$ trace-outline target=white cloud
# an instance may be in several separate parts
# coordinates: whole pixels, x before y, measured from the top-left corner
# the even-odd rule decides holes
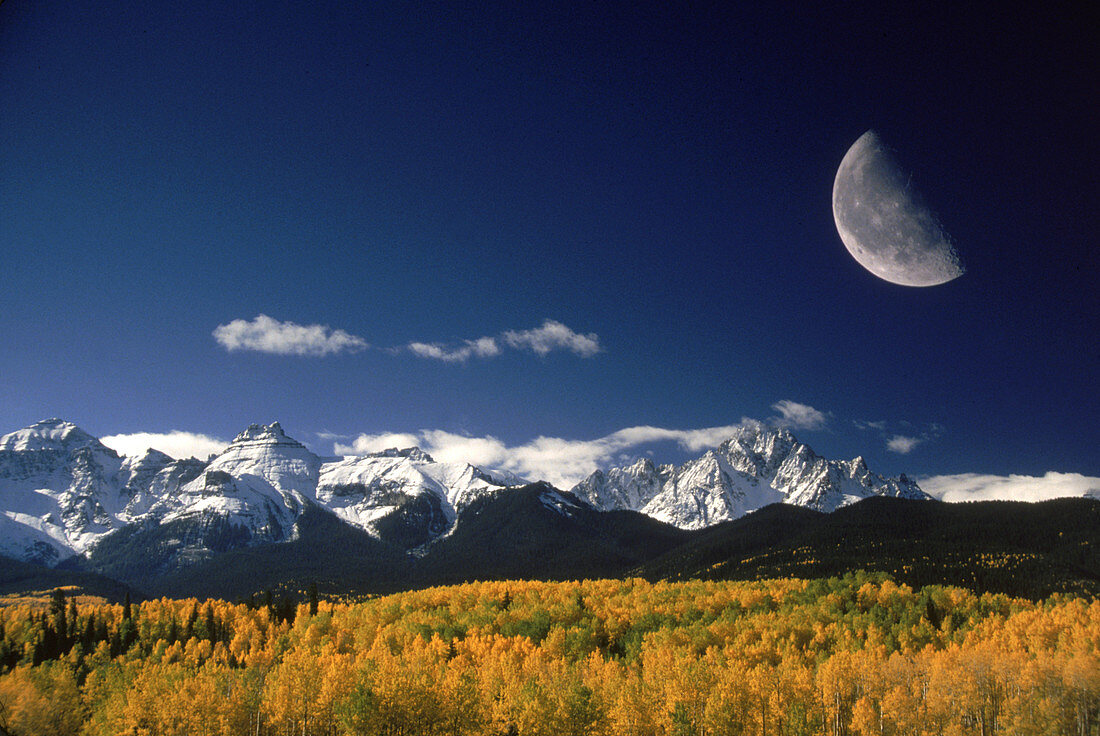
[[[418,446],[439,462],[466,462],[488,468],[499,468],[531,480],[546,480],[561,488],[570,488],[598,468],[621,462],[624,451],[634,449],[650,443],[665,441],[677,442],[685,451],[696,452],[716,446],[736,432],[740,424],[690,430],[678,430],[647,426],[629,427],[595,440],[574,440],[541,436],[524,444],[509,446],[494,436],[474,437],[438,430],[423,430],[414,434],[394,434],[360,435],[350,445],[335,443],[334,454],[365,454],[393,447]]]
[[[291,322],[281,322],[261,313],[253,320],[238,319],[216,327],[212,334],[218,343],[230,351],[247,350],[279,355],[313,356],[317,357],[347,352],[359,352],[371,346],[362,338],[324,325],[301,325]],[[388,348],[383,351],[395,356],[406,351],[419,357],[450,363],[464,363],[472,358],[491,358],[501,355],[504,346],[517,350],[529,350],[543,356],[555,350],[566,350],[586,359],[602,351],[596,333],[579,334],[560,322],[547,319],[541,327],[528,330],[509,330],[496,337],[485,336],[452,344],[437,342],[413,341],[402,347]]]
[[[958,502],[963,501],[1008,500],[1033,502],[1068,496],[1079,497],[1088,494],[1100,497],[1100,478],[1073,473],[1063,473],[1051,471],[1042,476],[1011,475],[1005,476],[971,473],[925,477],[916,479],[921,488],[931,495],[944,501]]]
[[[383,433],[374,435],[361,434],[353,440],[352,445],[346,445],[339,442],[334,443],[334,453],[338,455],[364,455],[392,448],[403,449],[419,445],[422,441],[418,435],[405,433]]]
[[[854,425],[859,429],[865,431],[870,430],[874,430],[882,432],[886,430],[886,421],[872,421],[852,420]]]
[[[522,331],[506,331],[502,336],[509,346],[519,349],[529,349],[540,355],[545,355],[554,350],[561,349],[570,351],[582,357],[591,357],[600,352],[599,338],[594,332],[584,335],[575,332],[562,323],[547,319],[541,327]]]
[[[475,340],[466,340],[462,346],[452,348],[440,343],[431,343],[413,342],[408,345],[408,349],[419,357],[435,359],[447,362],[465,362],[471,357],[487,358],[499,355],[501,351],[495,339],[491,337],[483,337]]]
[[[594,332],[584,335],[575,332],[562,323],[547,319],[541,327],[523,331],[507,330],[498,337],[485,336],[472,340],[465,340],[459,344],[449,344],[437,342],[410,342],[405,349],[419,357],[453,363],[463,363],[473,357],[482,358],[491,358],[502,354],[501,343],[510,348],[518,350],[529,350],[543,356],[555,350],[565,350],[585,358],[594,356],[601,350],[598,337]],[[399,348],[390,352],[397,353],[402,352]]]
[[[124,456],[141,456],[148,448],[156,449],[176,459],[194,457],[205,460],[209,455],[219,453],[229,445],[228,441],[202,434],[179,431],[173,431],[166,433],[138,433],[113,435],[100,438],[103,444]]]
[[[936,440],[946,432],[944,426],[934,422],[927,425],[925,429],[921,430],[909,421],[896,422],[852,420],[853,425],[862,431],[874,431],[878,433],[885,443],[887,451],[904,455],[911,453],[917,446],[927,442]],[[894,430],[887,431],[891,423],[909,434],[902,434]]]
[[[319,440],[326,441],[344,440],[349,439],[353,436],[351,435],[336,433],[327,430],[316,432],[314,434]]]
[[[770,407],[781,415],[772,419],[776,425],[798,429],[811,430],[818,430],[824,428],[828,421],[828,415],[810,406],[789,400],[781,400]]]
[[[279,355],[322,356],[344,352],[357,352],[365,349],[369,346],[363,338],[323,325],[301,325],[291,322],[280,322],[261,313],[252,321],[238,319],[217,327],[212,333],[218,343],[230,351],[247,350]]]
[[[887,440],[886,446],[889,451],[901,454],[907,454],[923,441],[923,438],[899,435],[896,435]]]

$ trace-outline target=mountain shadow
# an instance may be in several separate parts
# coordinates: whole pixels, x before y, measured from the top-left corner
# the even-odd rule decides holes
[[[996,501],[956,504],[889,498],[870,498],[826,515],[791,506],[773,505],[738,519],[699,531],[688,543],[633,571],[650,579],[685,579],[746,580],[774,577],[826,578],[861,569],[887,573],[896,580],[915,586],[942,584],[1036,599],[1056,592],[1100,596],[1100,500],[1070,498],[1034,503]]]
[[[474,580],[507,579],[557,580],[623,576],[628,570],[682,544],[691,537],[690,533],[635,512],[626,511],[598,512],[570,493],[559,491],[544,483],[536,483],[476,500],[461,513],[453,532],[429,546],[427,553],[416,565],[416,582],[422,585],[447,584]]]
[[[143,598],[137,590],[106,576],[86,571],[53,568],[0,556],[0,595],[44,592],[63,587],[76,587],[83,595],[100,596],[113,603],[122,602],[129,593],[134,601]]]

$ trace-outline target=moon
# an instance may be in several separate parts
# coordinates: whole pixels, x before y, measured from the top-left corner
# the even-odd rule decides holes
[[[874,275],[894,284],[920,287],[935,286],[952,280],[965,273],[958,254],[935,216],[911,184],[911,177],[902,169],[874,131],[869,130],[857,139],[845,155],[836,173],[832,196],[834,220],[842,241],[855,260]]]

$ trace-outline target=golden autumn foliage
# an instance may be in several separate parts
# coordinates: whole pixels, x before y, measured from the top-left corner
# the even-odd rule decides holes
[[[605,580],[561,583],[491,582],[422,590],[354,603],[322,603],[315,615],[304,605],[288,612],[221,601],[155,600],[131,607],[88,602],[68,606],[61,597],[49,608],[20,603],[0,610],[0,728],[11,734],[298,736],[365,734],[661,736],[684,735],[890,736],[1100,734],[1100,601],[1058,597],[1038,603],[939,587],[914,590],[881,577],[854,575],[839,579],[806,581],[648,583],[642,580]]]

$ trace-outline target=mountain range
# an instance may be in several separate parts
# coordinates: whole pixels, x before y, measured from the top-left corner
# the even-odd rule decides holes
[[[0,437],[0,554],[42,564],[55,564],[72,555],[90,556],[104,540],[120,533],[170,526],[185,530],[171,547],[180,560],[201,559],[208,551],[294,540],[298,520],[307,508],[321,509],[380,540],[413,552],[453,532],[461,512],[477,499],[530,483],[506,471],[460,463],[439,463],[418,448],[394,449],[363,456],[321,458],[285,433],[279,423],[249,426],[222,452],[205,462],[192,458],[178,461],[152,448],[136,458],[121,456],[72,423],[52,418]],[[596,511],[631,510],[684,529],[699,529],[736,518],[772,503],[786,503],[826,512],[873,495],[920,499],[928,497],[907,478],[888,479],[870,472],[863,460],[831,461],[819,457],[786,430],[746,426],[717,448],[680,466],[654,464],[647,458],[627,467],[595,472],[572,489],[570,498],[547,490],[545,502],[555,507],[583,502]],[[194,534],[195,529],[219,531],[215,542]]]
[[[123,457],[72,423],[52,418],[0,437],[0,552],[11,580],[56,579],[58,575],[103,576],[104,584],[120,582],[143,594],[237,595],[267,585],[315,580],[331,590],[381,591],[488,577],[616,577],[631,571],[670,577],[706,559],[712,572],[723,553],[687,553],[702,540],[726,539],[724,528],[756,529],[739,535],[767,546],[784,536],[766,520],[779,514],[786,530],[825,525],[838,509],[872,508],[875,501],[915,518],[923,514],[902,509],[942,507],[905,476],[890,479],[871,472],[861,458],[840,461],[821,458],[786,429],[746,425],[719,446],[679,466],[656,465],[646,458],[625,467],[597,470],[567,492],[502,470],[461,463],[440,463],[418,448],[392,449],[364,456],[320,457],[287,435],[278,423],[248,426],[220,453],[207,459],[176,459],[151,448],[139,457]]]

